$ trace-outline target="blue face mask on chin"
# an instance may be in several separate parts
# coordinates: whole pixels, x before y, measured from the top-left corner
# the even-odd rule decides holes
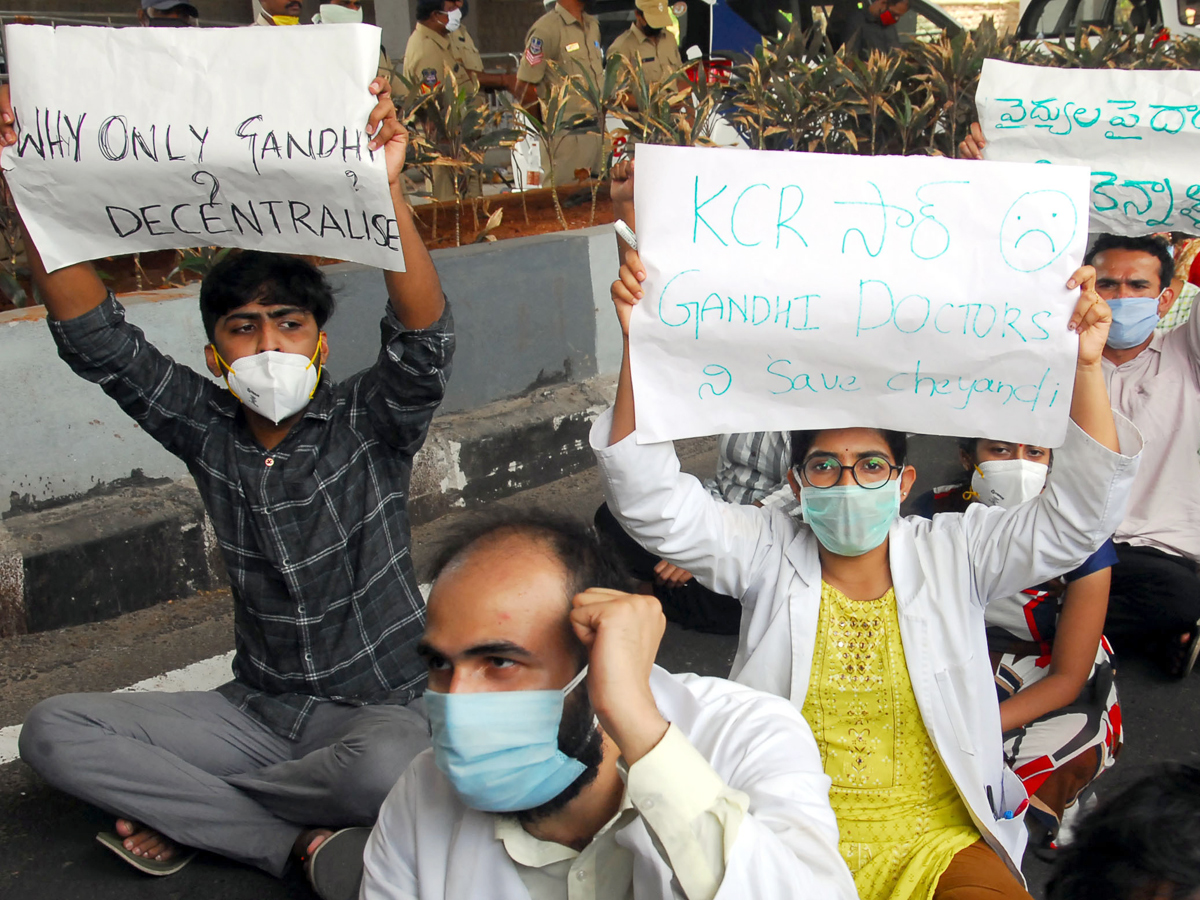
[[[824,488],[803,487],[801,491],[801,504],[804,521],[808,523],[820,543],[829,551],[840,556],[852,557],[859,556],[881,545],[887,537],[891,524],[898,517],[900,502],[900,480],[894,478],[881,488],[867,489],[856,484],[840,485]]]
[[[518,812],[536,808],[559,795],[586,771],[585,764],[562,753],[557,743],[565,698],[585,679],[588,670],[587,666],[562,690],[450,693],[426,692],[424,696],[431,727],[435,762],[468,807],[487,812]]]
[[[1107,340],[1107,345],[1118,350],[1130,349],[1139,345],[1149,338],[1160,319],[1157,311],[1162,292],[1156,297],[1139,297],[1117,298],[1107,301],[1112,311],[1113,319]]]

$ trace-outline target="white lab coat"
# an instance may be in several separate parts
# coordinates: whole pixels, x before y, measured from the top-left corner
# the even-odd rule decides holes
[[[854,882],[838,851],[836,822],[827,797],[831,780],[823,773],[819,752],[807,723],[787,701],[723,679],[671,674],[655,666],[649,684],[661,712],[707,760],[728,786],[749,795],[749,807],[726,854],[726,869],[716,900],[773,900],[801,896],[815,900],[856,900]],[[430,750],[416,758],[386,799],[366,850],[361,900],[528,900],[529,894],[502,842],[495,835],[495,815],[466,808],[435,764]],[[622,829],[616,840],[634,853],[633,888],[637,900],[681,900],[669,863],[658,851],[642,818],[637,817]]]
[[[1136,470],[1142,439],[1133,424],[1116,414],[1122,454],[1111,453],[1071,422],[1043,494],[1012,511],[973,503],[966,513],[896,519],[891,528],[889,557],[903,643],[913,689],[925,726],[981,834],[1018,878],[1026,840],[1023,815],[1028,800],[1020,779],[1004,764],[998,703],[985,635],[984,607],[991,598],[1005,597],[1076,568],[1110,536],[1122,519]],[[740,598],[743,606],[739,645],[730,678],[789,699],[800,710],[808,688],[818,624],[822,582],[817,540],[807,525],[779,510],[727,504],[714,499],[693,476],[682,474],[671,443],[637,445],[635,434],[610,447],[611,410],[596,420],[591,436],[609,506],[624,528],[651,552],[687,570],[713,591]]]

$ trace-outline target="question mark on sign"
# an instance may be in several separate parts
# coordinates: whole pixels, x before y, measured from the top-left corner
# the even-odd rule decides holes
[[[207,176],[212,182],[212,187],[209,196],[209,204],[215,203],[215,199],[220,189],[219,180],[211,173],[204,170],[199,170],[192,177],[193,182],[199,185],[203,184],[201,176]]]
[[[346,170],[345,175],[352,180],[353,188],[356,193],[358,189],[358,177],[356,173],[351,170]]]

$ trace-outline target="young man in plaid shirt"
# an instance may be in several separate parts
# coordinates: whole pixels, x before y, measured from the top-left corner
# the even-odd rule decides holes
[[[89,263],[47,274],[31,241],[30,258],[60,354],[81,377],[99,384],[145,431],[186,462],[206,504],[229,573],[235,608],[234,680],[211,692],[65,695],[45,701],[29,713],[20,739],[21,756],[50,783],[117,815],[116,834],[99,834],[100,841],[142,871],[170,875],[202,848],[280,875],[292,860],[333,848],[332,829],[372,824],[387,792],[412,758],[429,744],[422,700],[426,670],[414,651],[424,626],[424,607],[410,557],[410,526],[406,506],[412,462],[444,393],[454,347],[452,320],[435,270],[402,196],[399,177],[407,142],[382,78],[370,86],[379,99],[369,121],[373,149],[383,146],[406,272],[383,272],[388,294],[379,359],[372,367],[337,385],[321,372],[330,348],[322,328],[334,305],[330,288],[319,271],[304,261],[275,254],[244,252],[217,265],[201,287],[208,367],[230,390],[161,355],[126,318]],[[12,114],[6,88],[0,96],[0,143],[13,145]]]

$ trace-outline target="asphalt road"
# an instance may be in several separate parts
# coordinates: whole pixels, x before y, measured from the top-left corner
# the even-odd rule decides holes
[[[280,882],[252,869],[203,854],[178,875],[160,879],[139,875],[94,842],[96,832],[111,829],[111,817],[48,788],[20,761],[0,766],[0,898],[7,900],[170,900],[214,897],[235,900],[312,897],[302,877],[294,872]],[[0,641],[0,727],[17,723],[37,700],[62,692],[112,690],[232,650],[232,613],[228,594],[213,593],[138,612],[110,622]],[[1116,766],[1096,783],[1101,797],[1155,764],[1167,760],[1200,761],[1193,718],[1200,707],[1200,675],[1184,683],[1166,682],[1148,661],[1118,656],[1120,692],[1127,740]],[[737,640],[683,631],[670,626],[658,660],[670,670],[725,675]],[[587,472],[512,498],[506,503],[539,505],[590,517],[601,498],[594,472]],[[918,487],[928,486],[953,470],[953,454],[948,446],[918,439],[911,450],[922,477]],[[453,525],[453,516],[417,529],[413,540],[419,564]],[[680,446],[686,469],[702,474],[712,471],[713,442],[697,441]],[[1040,896],[1049,867],[1028,853],[1024,867],[1035,896]]]

